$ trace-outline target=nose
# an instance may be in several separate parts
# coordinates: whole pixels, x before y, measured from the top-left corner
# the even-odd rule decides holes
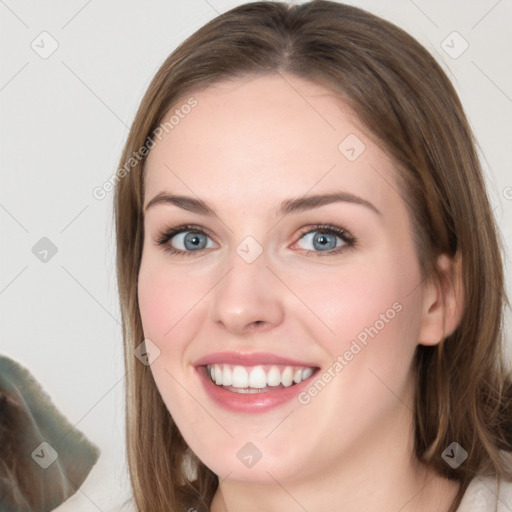
[[[264,250],[254,261],[246,260],[234,250],[230,263],[230,269],[214,289],[211,310],[211,320],[217,325],[235,335],[239,336],[268,330],[278,325],[283,321],[284,315],[283,295],[286,290],[268,267],[268,262]]]

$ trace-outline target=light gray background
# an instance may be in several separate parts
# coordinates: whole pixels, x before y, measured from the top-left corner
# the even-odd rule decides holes
[[[4,50],[0,78],[2,166],[0,197],[1,240],[0,303],[2,319],[1,352],[24,364],[39,380],[60,410],[103,450],[97,473],[102,475],[85,483],[81,493],[88,498],[86,510],[106,510],[128,493],[124,456],[122,339],[115,278],[113,228],[111,220],[112,192],[100,202],[91,193],[115,172],[124,141],[142,95],[163,60],[185,38],[213,17],[243,2],[206,0],[145,2],[84,0],[39,2],[15,0],[0,0],[0,43]],[[512,0],[392,1],[363,0],[350,2],[398,24],[425,45],[447,71],[459,93],[479,143],[494,212],[507,244],[507,287],[511,294],[510,254],[512,243],[512,137]],[[48,237],[59,251],[45,263],[36,258],[31,249],[43,237]],[[59,47],[45,59],[31,47],[41,52],[50,50],[53,37]],[[464,44],[455,31],[470,45],[465,52],[453,59]]]

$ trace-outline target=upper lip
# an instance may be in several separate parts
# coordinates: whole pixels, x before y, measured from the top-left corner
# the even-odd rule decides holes
[[[224,363],[243,366],[272,365],[280,365],[306,367],[316,368],[316,366],[312,363],[279,356],[275,354],[262,352],[254,353],[228,352],[217,352],[205,356],[201,358],[194,363],[194,366],[204,366],[210,364]]]

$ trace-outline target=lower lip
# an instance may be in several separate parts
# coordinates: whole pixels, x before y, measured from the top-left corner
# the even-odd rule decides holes
[[[255,393],[240,393],[229,391],[217,385],[207,376],[205,367],[201,366],[196,368],[205,390],[209,397],[216,403],[222,407],[233,412],[252,413],[263,413],[279,406],[293,399],[310,384],[310,382],[317,372],[316,369],[311,377],[297,384],[288,387],[270,391]]]

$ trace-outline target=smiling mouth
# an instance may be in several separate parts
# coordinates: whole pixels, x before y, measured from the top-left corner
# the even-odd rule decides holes
[[[281,365],[265,365],[245,366],[219,363],[221,364],[208,364],[203,367],[204,371],[211,382],[217,386],[228,391],[236,393],[245,394],[264,393],[278,390],[294,386],[312,377],[319,368],[313,367]]]

